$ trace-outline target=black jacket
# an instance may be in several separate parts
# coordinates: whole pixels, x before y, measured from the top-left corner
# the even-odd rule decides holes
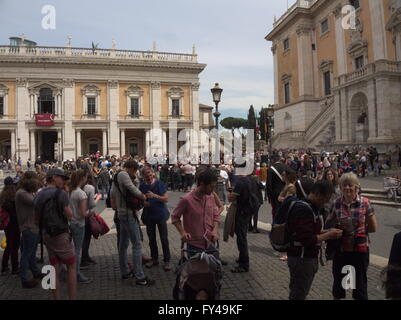
[[[280,194],[285,185],[285,184],[277,175],[273,170],[274,169],[270,168],[269,167],[268,174],[266,185],[266,189],[271,202],[276,203],[278,203],[278,197]],[[280,162],[273,163],[273,167],[282,175],[286,167],[285,165]]]

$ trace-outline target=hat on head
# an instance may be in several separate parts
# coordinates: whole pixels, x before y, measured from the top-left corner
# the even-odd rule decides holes
[[[53,168],[51,169],[47,172],[47,176],[52,176],[54,175],[59,176],[65,179],[66,180],[70,179],[69,178],[69,177],[65,172],[64,170],[57,168]]]

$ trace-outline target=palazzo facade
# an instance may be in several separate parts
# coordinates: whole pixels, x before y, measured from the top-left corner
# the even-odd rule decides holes
[[[145,156],[150,147],[152,129],[159,129],[161,143],[151,151],[159,155],[168,152],[169,129],[173,127],[179,131],[183,129],[192,129],[199,130],[213,126],[212,107],[199,104],[199,75],[207,65],[198,63],[195,48],[191,54],[144,51],[117,50],[114,42],[111,49],[84,48],[75,48],[71,46],[71,39],[66,47],[41,47],[30,41],[20,38],[12,38],[12,43],[8,46],[0,46],[0,150],[2,157],[16,159],[21,158],[22,162],[41,156],[43,160],[57,160],[75,159],[79,156],[99,151],[104,155],[114,155],[121,156],[127,154]]]

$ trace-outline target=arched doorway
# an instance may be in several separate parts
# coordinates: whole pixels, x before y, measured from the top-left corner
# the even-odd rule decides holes
[[[54,105],[55,103],[52,89],[48,88],[43,88],[39,90],[38,107],[38,113],[41,114],[46,113],[50,113],[54,114]]]
[[[368,101],[366,95],[363,93],[357,93],[352,97],[350,107],[350,111],[351,115],[350,120],[350,127],[351,139],[353,143],[366,143],[369,137],[369,128],[368,105]]]

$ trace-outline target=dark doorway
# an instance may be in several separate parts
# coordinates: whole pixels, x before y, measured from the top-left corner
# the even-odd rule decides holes
[[[51,161],[55,161],[55,143],[57,143],[57,132],[55,131],[45,131],[43,132],[42,133],[42,144],[41,157],[42,161],[47,161],[45,160]]]
[[[89,144],[89,154],[95,154],[98,150],[99,152],[99,145],[95,143],[93,144]]]
[[[39,106],[38,110],[39,114],[50,113],[54,114],[54,100],[53,93],[52,89],[48,88],[42,88],[39,93],[40,93],[38,101]]]
[[[131,143],[133,144],[129,144],[129,152],[131,156],[135,156],[138,155],[138,144],[136,143]]]

